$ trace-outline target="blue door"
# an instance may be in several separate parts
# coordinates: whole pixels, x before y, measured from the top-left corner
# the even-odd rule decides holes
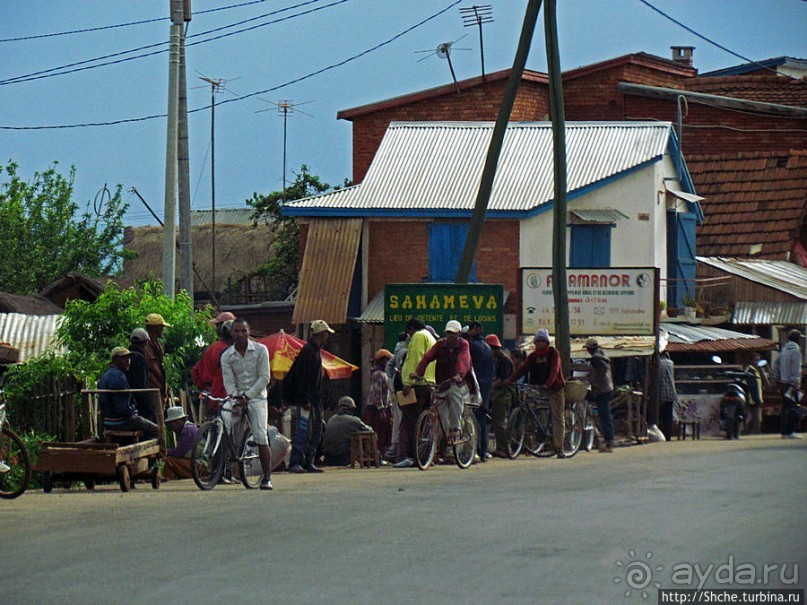
[[[587,225],[587,224],[571,225],[571,231],[569,261],[569,268],[611,267],[611,231],[614,225],[608,224]]]
[[[679,308],[684,306],[683,299],[688,295],[694,298],[696,294],[696,244],[695,239],[697,219],[695,213],[682,213],[671,211],[667,213],[668,297],[668,305]]]
[[[429,234],[429,281],[454,282],[457,273],[468,230],[468,225],[463,223],[431,223]],[[475,281],[475,262],[471,268],[470,281]]]

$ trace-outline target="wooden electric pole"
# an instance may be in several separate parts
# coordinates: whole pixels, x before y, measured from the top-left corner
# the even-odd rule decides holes
[[[178,106],[178,185],[179,219],[180,288],[186,291],[189,295],[193,304],[194,292],[191,212],[191,203],[189,165],[189,147],[187,93],[185,39],[184,30],[180,29],[179,101]],[[183,0],[183,18],[185,23],[189,22],[191,18],[190,0]]]

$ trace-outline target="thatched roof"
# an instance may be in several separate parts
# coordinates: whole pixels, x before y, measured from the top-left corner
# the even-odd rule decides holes
[[[0,313],[16,313],[24,315],[57,315],[62,313],[63,309],[49,300],[39,296],[27,296],[5,293],[0,292]]]
[[[255,227],[244,225],[220,224],[216,226],[216,289],[221,291],[229,278],[234,281],[262,266],[269,258],[270,248],[275,236],[268,225],[259,225]],[[136,253],[136,259],[124,261],[123,274],[120,283],[126,287],[136,281],[150,277],[160,277],[162,269],[163,228],[154,226],[136,227],[126,227],[124,234],[124,247]],[[209,286],[212,280],[212,225],[192,227],[192,245],[194,264],[202,279]],[[202,291],[207,288],[195,278],[195,290]],[[177,254],[177,277],[179,274],[179,258]]]
[[[91,278],[79,273],[71,272],[65,276],[50,283],[43,290],[39,292],[39,296],[49,300],[63,308],[67,300],[78,299],[94,302],[103,291],[106,283],[110,279],[115,279],[106,277],[100,278]]]

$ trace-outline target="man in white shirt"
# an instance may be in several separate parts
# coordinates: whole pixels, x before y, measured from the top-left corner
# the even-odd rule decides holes
[[[244,319],[236,319],[232,325],[233,345],[222,354],[220,363],[225,390],[228,395],[248,405],[248,412],[254,440],[257,444],[263,475],[260,486],[261,490],[271,490],[271,454],[267,432],[268,409],[267,396],[267,386],[270,380],[270,364],[267,346],[249,340],[249,326]]]

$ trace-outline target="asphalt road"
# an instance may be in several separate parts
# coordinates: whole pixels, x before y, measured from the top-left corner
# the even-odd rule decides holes
[[[797,577],[796,588],[807,585],[807,480],[807,441],[783,440],[776,436],[758,436],[731,443],[713,439],[618,448],[614,454],[582,453],[570,460],[522,458],[517,461],[496,460],[462,471],[450,465],[429,469],[331,469],[320,476],[276,474],[274,492],[248,491],[239,486],[224,486],[202,493],[190,481],[168,482],[155,492],[146,483],[125,495],[113,484],[90,491],[29,492],[15,501],[0,501],[0,604],[64,604],[343,603],[540,603],[607,604],[657,602],[657,588],[695,588],[699,571],[711,569],[703,586],[712,586],[741,564],[763,573],[763,564],[778,566],[760,586],[794,587],[779,580],[783,563],[786,583]],[[688,572],[695,583],[683,584]]]

